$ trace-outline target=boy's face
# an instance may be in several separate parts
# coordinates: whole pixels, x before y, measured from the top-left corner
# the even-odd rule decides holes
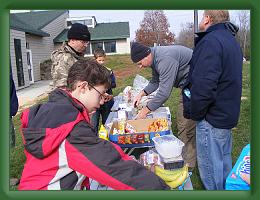
[[[103,56],[101,57],[97,57],[96,60],[100,65],[104,65],[105,61],[105,57]]]
[[[103,105],[105,101],[105,94],[107,89],[106,89],[104,85],[101,85],[93,86],[85,82],[86,83],[81,83],[83,84],[79,86],[78,93],[79,95],[77,99],[86,107],[89,112],[92,112],[97,110],[100,106],[101,105]]]

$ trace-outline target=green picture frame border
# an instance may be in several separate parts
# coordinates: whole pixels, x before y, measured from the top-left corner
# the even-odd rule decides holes
[[[0,42],[1,46],[0,51],[0,77],[0,89],[1,93],[0,104],[0,112],[2,116],[0,122],[0,127],[1,131],[0,136],[0,148],[1,152],[0,157],[0,196],[3,199],[21,199],[30,200],[28,199],[38,200],[51,198],[52,199],[68,200],[75,199],[125,199],[123,200],[132,199],[171,199],[212,199],[254,199],[259,197],[259,189],[257,192],[257,187],[259,183],[259,172],[256,170],[260,159],[256,156],[259,151],[260,147],[257,143],[259,141],[260,127],[260,123],[256,120],[260,119],[260,91],[259,87],[260,83],[260,78],[256,76],[260,75],[260,36],[260,30],[259,25],[260,17],[259,3],[255,0],[213,0],[209,1],[201,0],[177,0],[141,0],[122,1],[118,0],[72,0],[74,1],[64,0],[1,0],[0,9],[0,22],[1,26],[0,37]],[[7,116],[9,116],[10,103],[9,82],[9,10],[25,10],[50,10],[54,9],[81,10],[146,10],[150,9],[181,10],[191,10],[196,9],[200,10],[209,9],[218,9],[251,10],[251,97],[251,117],[251,134],[251,152],[252,156],[251,167],[251,191],[9,191],[9,120]]]

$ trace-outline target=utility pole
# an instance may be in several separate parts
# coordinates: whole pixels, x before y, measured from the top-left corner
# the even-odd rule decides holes
[[[197,36],[195,34],[196,33],[198,32],[198,10],[194,10],[194,47],[195,47],[195,40],[197,39],[195,39]]]
[[[194,10],[194,33],[198,32],[198,10]]]

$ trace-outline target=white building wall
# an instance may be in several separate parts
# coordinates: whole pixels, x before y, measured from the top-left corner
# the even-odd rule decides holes
[[[26,40],[28,44],[29,42],[29,49],[31,50],[32,54],[33,71],[34,77],[34,81],[39,81],[40,79],[40,63],[49,58],[50,56],[50,49],[48,41],[46,38],[27,34],[26,36]]]
[[[66,19],[68,16],[68,12],[66,12],[50,23],[43,28],[41,29],[46,33],[50,34],[50,37],[42,37],[31,35],[26,35],[26,40],[28,44],[29,42],[29,48],[31,49],[32,53],[33,66],[34,80],[39,82],[40,78],[40,63],[48,59],[50,59],[51,52],[55,49],[54,46],[53,39],[61,32],[65,29],[66,25]]]
[[[42,29],[45,33],[46,32],[50,34],[50,37],[46,38],[46,43],[47,41],[50,47],[49,56],[54,49],[55,49],[53,41],[54,38],[63,31],[66,27],[66,20],[69,16],[68,12],[66,12],[50,23]]]
[[[130,40],[128,37],[127,39],[117,40],[116,43],[116,48],[117,54],[129,54],[130,52]]]
[[[17,90],[21,89],[30,85],[29,80],[28,70],[26,52],[26,47],[25,36],[25,32],[10,29],[10,56],[12,69],[13,79]],[[14,43],[14,39],[20,39],[21,41],[21,46],[23,65],[24,79],[25,85],[21,87],[18,87],[18,81],[17,72],[16,61]]]
[[[127,46],[126,50],[129,55],[131,51],[130,44],[130,38],[127,38],[127,43],[126,41],[127,45]]]

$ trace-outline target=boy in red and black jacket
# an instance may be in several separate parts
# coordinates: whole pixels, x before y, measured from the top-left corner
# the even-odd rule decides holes
[[[110,86],[110,75],[108,71],[97,63],[93,61],[79,60],[69,70],[66,89],[57,88],[50,94],[48,102],[36,105],[24,111],[21,117],[22,123],[22,136],[25,149],[26,159],[19,187],[19,190],[79,190],[84,187],[89,187],[89,178],[93,179],[116,190],[160,190],[169,188],[164,181],[128,156],[122,151],[120,147],[108,141],[99,138],[90,124],[90,119],[89,114],[99,108],[105,101],[105,93]]]

